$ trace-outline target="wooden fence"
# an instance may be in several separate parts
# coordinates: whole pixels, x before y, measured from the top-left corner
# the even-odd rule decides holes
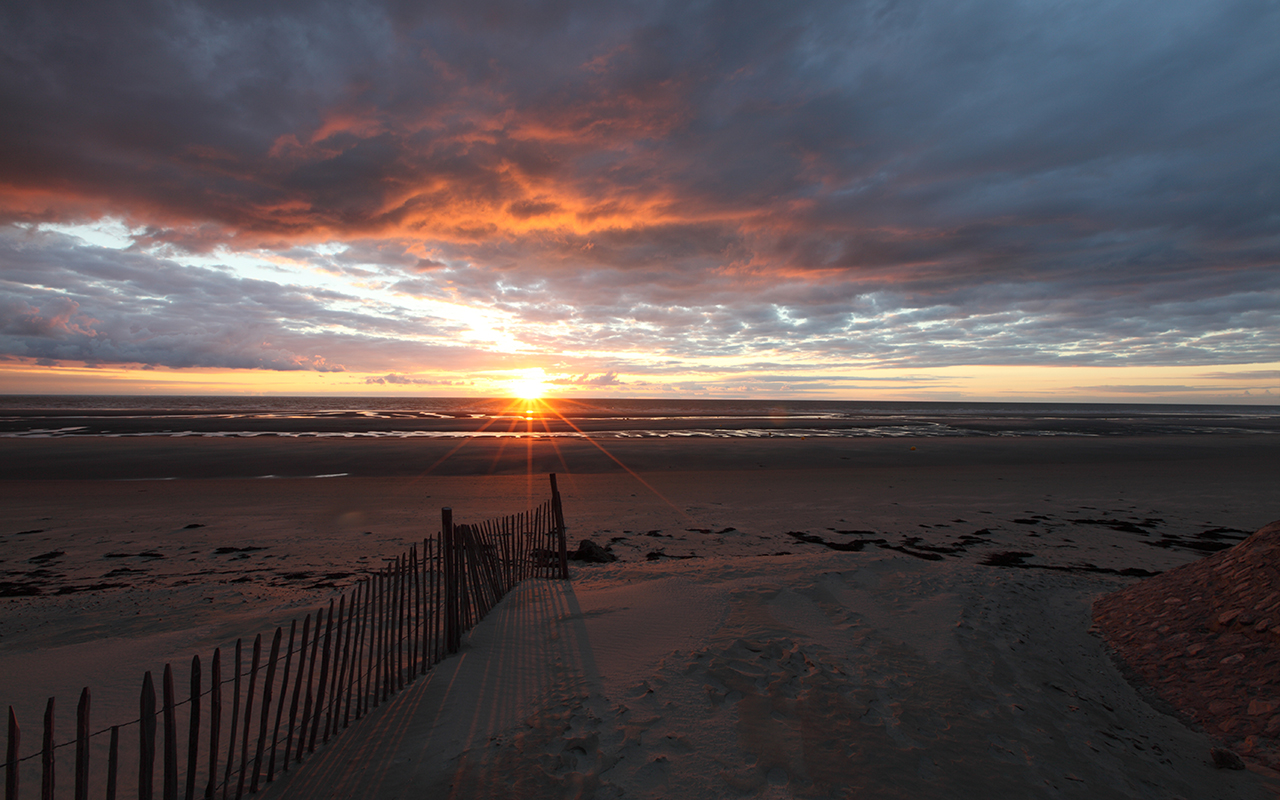
[[[73,798],[85,800],[92,795],[112,800],[134,789],[139,800],[155,798],[159,766],[159,796],[165,800],[226,799],[255,792],[410,683],[447,655],[458,651],[463,633],[478,623],[513,586],[526,578],[568,578],[564,517],[555,475],[551,475],[551,498],[532,510],[474,525],[455,524],[450,508],[442,509],[442,530],[358,582],[346,593],[284,629],[278,626],[268,644],[257,634],[248,657],[237,639],[231,664],[225,664],[220,648],[213,652],[206,685],[200,656],[191,659],[187,699],[177,700],[173,666],[165,664],[158,698],[151,671],[142,678],[138,719],[90,732],[90,689],[83,689],[77,706],[75,739],[55,744],[55,699],[47,701],[38,751],[21,756],[21,728],[9,706],[4,800],[19,800],[21,764],[40,759],[40,800],[56,797],[56,751],[74,746]],[[107,737],[105,765],[91,770],[91,742]],[[185,748],[178,747],[185,730]]]

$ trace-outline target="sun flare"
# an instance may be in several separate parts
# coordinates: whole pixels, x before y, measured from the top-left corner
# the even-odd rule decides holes
[[[534,400],[541,399],[549,388],[546,382],[546,372],[541,368],[534,367],[519,371],[519,376],[510,382],[510,391],[515,397],[526,400]]]

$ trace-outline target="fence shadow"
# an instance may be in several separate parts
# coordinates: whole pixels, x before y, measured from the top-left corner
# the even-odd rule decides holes
[[[501,774],[501,765],[489,761],[492,754],[501,760],[537,743],[538,734],[562,734],[563,710],[546,705],[556,698],[599,692],[600,677],[572,585],[562,581],[527,581],[510,592],[483,623],[472,631],[457,655],[438,664],[423,682],[400,695],[361,724],[360,734],[337,741],[303,770],[272,787],[269,798],[299,799],[398,796],[449,797],[473,794],[466,788],[473,773]]]

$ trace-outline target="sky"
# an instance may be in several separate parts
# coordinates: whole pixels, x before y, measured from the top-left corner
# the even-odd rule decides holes
[[[180,2],[44,0],[0,7],[0,393],[495,395],[532,382],[563,396],[1280,403],[1280,3],[1275,0],[841,0],[829,3],[725,2]]]

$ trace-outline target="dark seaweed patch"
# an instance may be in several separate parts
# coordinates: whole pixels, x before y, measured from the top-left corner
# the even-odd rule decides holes
[[[105,582],[82,586],[65,586],[58,589],[54,594],[63,595],[78,593],[88,591],[95,591],[118,588],[127,588],[130,584]]]
[[[1032,553],[1013,551],[1002,551],[989,554],[981,563],[985,565],[992,566],[1010,567],[1015,566],[1025,566],[1024,559],[1032,557]]]
[[[1069,520],[1073,523],[1080,524],[1088,524],[1108,527],[1114,530],[1130,533],[1135,533],[1148,536],[1149,532],[1137,524],[1123,520],[1113,519],[1094,519],[1082,518]],[[1154,525],[1158,520],[1145,520],[1143,524],[1149,524]]]
[[[0,597],[10,597],[33,596],[38,595],[42,593],[42,589],[38,584],[31,583],[4,581],[0,581]]]
[[[943,559],[942,555],[932,552],[924,552],[903,546],[883,543],[878,546],[883,549],[887,549],[892,550],[925,560],[934,561],[939,561]]]
[[[883,544],[884,539],[878,539],[874,540],[862,539],[849,542],[831,542],[811,533],[796,531],[787,531],[786,535],[803,542],[822,545],[837,551],[848,552],[859,552],[869,543]]]

